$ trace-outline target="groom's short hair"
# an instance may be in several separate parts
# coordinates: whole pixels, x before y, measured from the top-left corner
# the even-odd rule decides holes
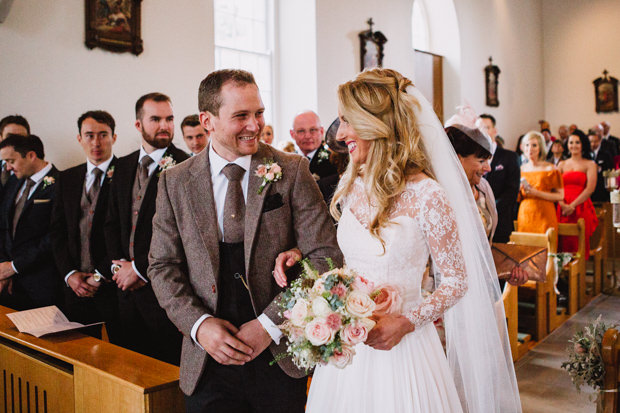
[[[221,90],[225,83],[229,82],[233,82],[237,85],[251,84],[256,85],[254,77],[250,72],[238,69],[224,69],[212,72],[201,82],[198,94],[198,106],[200,112],[209,112],[216,116],[219,116],[219,110],[222,103],[221,94]]]

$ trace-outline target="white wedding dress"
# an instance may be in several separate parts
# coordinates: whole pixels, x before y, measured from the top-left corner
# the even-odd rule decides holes
[[[436,180],[426,179],[407,183],[406,189],[398,198],[391,214],[391,224],[380,232],[385,244],[385,254],[379,240],[373,237],[367,228],[371,213],[361,179],[357,178],[351,192],[342,203],[343,212],[338,228],[338,241],[345,258],[346,265],[377,285],[387,283],[398,286],[402,290],[403,312],[415,325],[415,331],[404,336],[400,343],[388,351],[376,350],[363,344],[356,345],[352,364],[342,369],[331,366],[319,366],[315,371],[308,396],[307,411],[320,413],[333,412],[378,413],[419,412],[423,413],[444,412],[462,412],[461,404],[447,359],[435,328],[433,321],[440,317],[466,293],[467,285],[464,269],[465,264],[461,250],[456,222],[444,192]],[[429,297],[422,298],[422,279],[430,254],[436,270],[442,273],[441,284]]]

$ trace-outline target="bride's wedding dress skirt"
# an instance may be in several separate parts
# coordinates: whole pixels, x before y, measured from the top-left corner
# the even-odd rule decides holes
[[[318,367],[314,374],[308,398],[307,412],[325,413],[329,412],[382,413],[415,412],[425,413],[444,412],[462,412],[461,406],[442,346],[433,324],[429,323],[410,334],[406,335],[400,343],[389,351],[375,350],[368,346],[361,344],[355,347],[356,353],[352,364],[341,370],[330,365]]]

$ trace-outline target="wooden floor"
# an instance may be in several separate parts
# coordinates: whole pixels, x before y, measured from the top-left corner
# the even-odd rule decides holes
[[[566,349],[569,341],[575,332],[594,320],[601,314],[602,320],[608,323],[613,322],[620,325],[620,296],[599,295],[586,306],[538,344],[518,361],[515,367],[521,398],[524,413],[574,413],[596,412],[595,404],[588,399],[590,388],[582,388],[582,393],[578,393],[566,371],[560,368],[562,362],[567,359]]]

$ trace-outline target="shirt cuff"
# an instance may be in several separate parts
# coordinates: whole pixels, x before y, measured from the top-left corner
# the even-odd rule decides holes
[[[271,337],[274,342],[278,345],[280,344],[280,339],[282,338],[283,334],[277,326],[268,316],[264,314],[258,315],[258,320],[266,331]]]
[[[131,262],[132,266],[133,270],[134,270],[140,279],[146,283],[149,283],[149,279],[148,281],[145,277],[144,278],[138,270],[135,264],[135,261],[133,261]]]
[[[19,273],[16,268],[14,264],[14,261],[11,261],[11,265],[15,273],[17,274]]]
[[[73,270],[71,271],[66,275],[64,279],[66,286],[70,286],[68,284],[68,278],[73,274],[76,272],[77,272],[77,270]]]
[[[204,314],[199,318],[193,326],[190,332],[190,335],[193,341],[197,346],[203,350],[205,349],[199,344],[196,337],[197,333],[197,330],[204,320],[212,316],[208,314]]]

